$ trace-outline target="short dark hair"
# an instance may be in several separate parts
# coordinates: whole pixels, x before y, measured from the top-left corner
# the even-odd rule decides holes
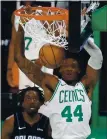
[[[78,63],[80,70],[81,68],[80,55],[79,53],[74,53],[67,51],[65,51],[65,57],[66,59],[70,58],[75,59]]]
[[[21,106],[24,100],[25,95],[27,92],[28,91],[33,91],[37,92],[37,93],[39,97],[39,101],[42,103],[44,103],[44,95],[42,90],[41,90],[37,87],[27,87],[27,88],[20,90],[20,92],[18,94],[18,102],[20,105]]]
[[[65,53],[65,57],[67,58],[71,58],[76,60],[77,61],[81,72],[79,76],[80,76],[80,79],[84,76],[86,72],[87,62],[90,56],[89,55],[83,48],[79,53],[74,53],[67,51]]]
[[[68,50],[65,50],[65,57],[66,59],[70,58],[75,59],[78,63],[80,69],[79,80],[81,80],[81,79],[85,74],[86,72],[87,62],[90,56],[88,54],[84,49],[81,49],[83,50],[78,53],[73,53]],[[59,73],[60,68],[61,67],[58,68],[54,70],[54,74],[58,76],[60,78],[62,78],[60,72]]]

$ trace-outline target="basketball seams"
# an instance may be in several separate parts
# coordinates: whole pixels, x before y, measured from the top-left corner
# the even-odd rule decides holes
[[[42,46],[39,53],[39,59],[40,57],[41,61],[45,67],[46,66],[48,68],[52,68],[52,69],[56,68],[61,64],[64,57],[64,53],[63,53],[62,49],[57,46],[53,45],[49,43],[44,45],[43,44],[43,48]]]
[[[44,65],[45,67],[47,65],[46,62],[45,63],[41,57],[40,59]]]
[[[52,66],[53,65],[49,63],[44,54],[44,50],[43,49],[45,47],[42,47],[42,49],[43,56],[46,62],[44,63],[48,62],[46,63],[50,65]]]
[[[41,58],[40,56],[40,58],[44,65],[45,67],[48,63],[48,62],[45,57],[43,52],[43,48],[41,48],[42,57],[44,58]],[[44,61],[44,59],[45,59],[45,60]]]
[[[40,59],[44,65],[45,66],[47,61],[45,62],[41,57],[43,57],[44,53],[43,55],[43,51],[41,47],[41,51],[39,51],[40,58],[39,56]]]
[[[52,51],[55,63],[57,69],[57,64],[54,52],[52,47],[51,44],[49,44]]]

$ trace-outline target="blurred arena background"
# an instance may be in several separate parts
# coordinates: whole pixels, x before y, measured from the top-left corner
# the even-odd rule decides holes
[[[94,39],[97,45],[101,48],[103,55],[104,59],[103,68],[102,68],[99,82],[98,82],[94,91],[93,96],[92,112],[91,125],[92,133],[89,139],[107,139],[107,3],[106,1],[102,1],[101,0],[99,10],[98,8],[97,12],[93,13],[93,19],[92,21],[94,33]],[[16,100],[16,96],[15,94],[16,92],[14,87],[12,91],[11,87],[8,84],[6,78],[7,66],[8,52],[11,35],[11,26],[12,28],[11,21],[11,16],[13,11],[23,4],[23,2],[19,1],[1,1],[1,126],[6,117],[7,117],[16,111],[16,104],[17,106]],[[56,6],[58,1],[54,1],[50,2],[49,0],[47,1],[40,1],[36,0],[38,1],[34,1],[31,3],[36,3],[36,5],[47,6]],[[82,2],[82,7],[86,7],[85,6],[90,4],[90,1],[84,1],[86,2]]]

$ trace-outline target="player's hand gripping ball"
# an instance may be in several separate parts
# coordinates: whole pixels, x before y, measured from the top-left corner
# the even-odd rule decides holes
[[[42,45],[44,46],[40,49],[39,53],[39,57],[43,65],[48,68],[54,69],[59,67],[62,63],[65,58],[65,53],[64,48],[51,44],[47,43],[49,44]]]

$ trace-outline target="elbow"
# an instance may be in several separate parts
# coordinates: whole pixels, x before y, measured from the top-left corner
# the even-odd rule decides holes
[[[99,48],[98,57],[100,60],[101,61],[103,62],[103,56],[101,50]]]
[[[14,59],[16,63],[20,60],[20,56],[17,54],[15,54],[14,57]]]
[[[23,62],[23,57],[19,56],[21,55],[15,54],[14,58],[16,63],[17,63],[18,67],[21,67],[21,63],[23,63],[22,60]]]
[[[103,56],[101,51],[100,51],[95,55],[90,57],[89,62],[88,60],[88,65],[92,67],[93,69],[98,70],[102,68],[103,60]]]
[[[96,52],[98,53],[95,53],[95,58],[96,64],[99,63],[99,67],[101,68],[102,67],[103,59],[103,55],[101,50],[100,49]]]
[[[103,60],[103,55],[100,49],[99,55],[98,58],[99,56],[99,61],[102,68]]]

